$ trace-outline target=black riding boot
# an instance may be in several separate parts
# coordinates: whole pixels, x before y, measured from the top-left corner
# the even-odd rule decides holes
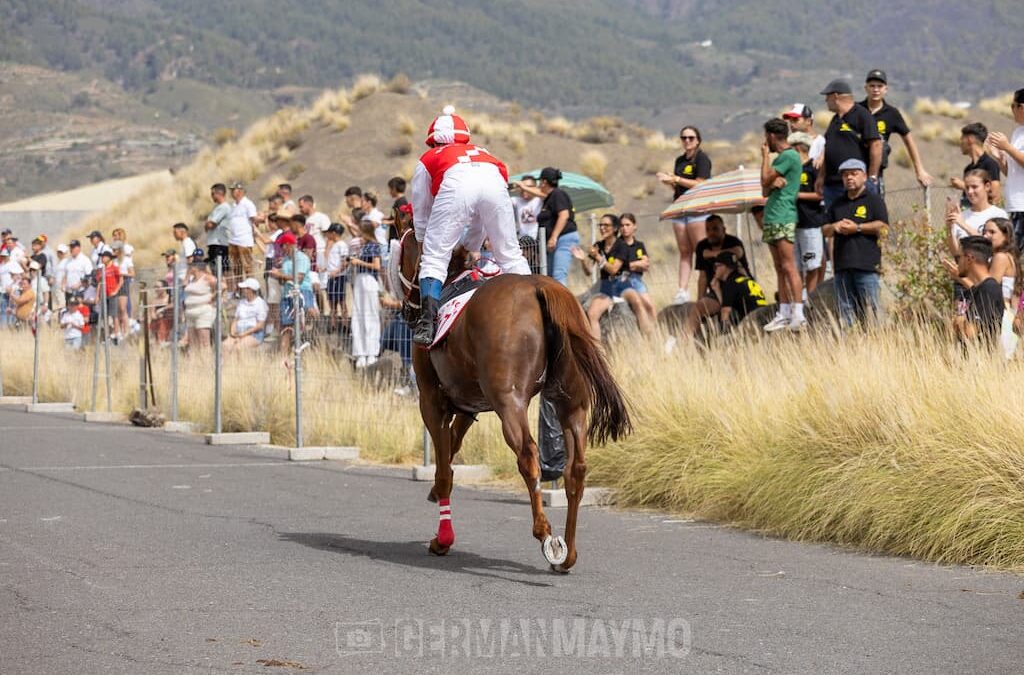
[[[432,344],[435,335],[437,314],[439,309],[439,300],[430,296],[422,297],[422,305],[418,322],[415,328],[413,339],[414,342],[421,345],[428,346]]]

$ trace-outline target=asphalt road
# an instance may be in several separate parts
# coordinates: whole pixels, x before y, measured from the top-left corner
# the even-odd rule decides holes
[[[1022,672],[1023,577],[782,541],[657,513],[587,509],[581,519],[579,564],[570,576],[549,574],[530,532],[529,507],[510,493],[457,487],[452,500],[457,543],[448,558],[431,557],[424,546],[436,527],[437,507],[424,500],[429,486],[408,481],[408,472],[332,462],[287,463],[245,447],[209,448],[195,438],[0,410],[0,674],[274,672],[404,673],[833,672]],[[551,518],[558,528],[564,516],[556,510]]]

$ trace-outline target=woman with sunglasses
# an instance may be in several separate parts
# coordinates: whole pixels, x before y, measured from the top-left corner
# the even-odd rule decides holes
[[[702,138],[698,129],[693,126],[684,126],[679,133],[684,152],[676,158],[673,174],[659,172],[656,178],[673,189],[673,200],[677,199],[699,183],[711,177],[712,165],[710,158],[700,149]],[[678,290],[673,300],[673,304],[682,304],[690,300],[688,288],[692,267],[692,258],[698,242],[706,237],[705,226],[706,215],[684,217],[673,221],[676,240],[679,253]]]
[[[598,266],[600,279],[598,291],[591,299],[587,311],[592,333],[596,340],[601,340],[600,318],[611,308],[615,298],[621,297],[629,283],[623,281],[621,274],[624,265],[629,255],[629,249],[619,237],[620,221],[615,214],[604,214],[599,221],[599,234],[601,238],[585,253],[579,246],[574,246],[571,251],[572,255],[581,262],[584,272],[590,275],[595,264]]]

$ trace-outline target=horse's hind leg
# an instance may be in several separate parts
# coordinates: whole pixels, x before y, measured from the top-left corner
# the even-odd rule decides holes
[[[504,439],[511,449],[516,453],[518,468],[526,484],[530,499],[533,522],[532,534],[536,538],[543,543],[551,534],[551,528],[543,510],[541,495],[539,449],[530,432],[526,408],[524,404],[517,401],[501,407],[496,407],[496,411],[501,421]]]
[[[567,554],[564,563],[552,565],[552,569],[558,572],[567,573],[577,560],[576,537],[576,529],[578,512],[583,494],[587,467],[585,457],[587,435],[587,414],[585,408],[575,408],[563,421],[566,445],[569,455],[567,469],[564,475],[567,504],[565,535]]]

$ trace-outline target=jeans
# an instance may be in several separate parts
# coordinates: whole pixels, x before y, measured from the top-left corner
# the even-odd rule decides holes
[[[557,240],[554,252],[548,252],[548,274],[557,281],[563,285],[567,285],[567,280],[573,257],[571,252],[573,247],[579,246],[580,241],[579,232],[574,232],[561,235]]]
[[[400,314],[396,314],[385,327],[382,336],[382,351],[394,351],[398,353],[406,370],[411,364],[412,331],[404,319]]]
[[[864,322],[877,319],[880,307],[880,274],[876,272],[870,272],[855,270],[836,270],[835,275],[835,285],[841,321],[844,326],[849,327],[857,320]]]

